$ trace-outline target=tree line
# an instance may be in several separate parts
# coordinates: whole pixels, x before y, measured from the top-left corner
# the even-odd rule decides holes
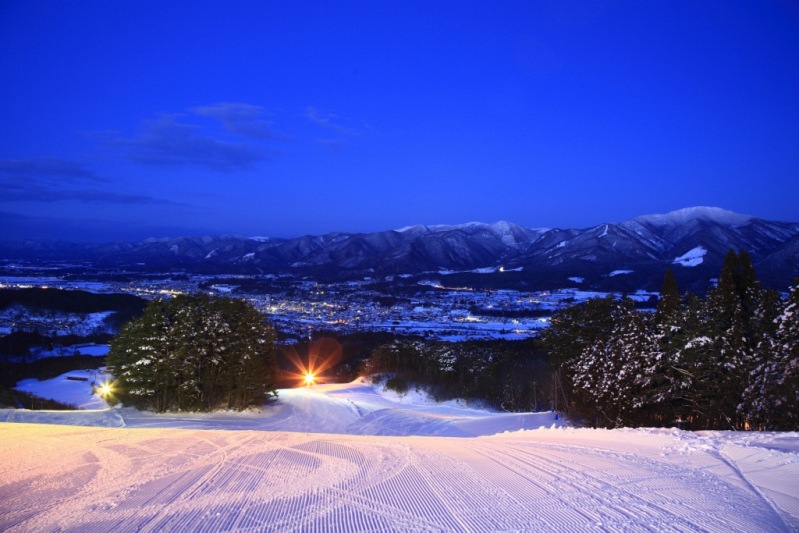
[[[682,296],[671,270],[665,275],[656,313],[639,311],[629,299],[602,298],[591,300],[554,313],[550,327],[542,335],[558,385],[553,397],[560,409],[590,425],[601,427],[638,426],[674,426],[688,429],[767,430],[798,430],[799,424],[799,279],[791,288],[787,299],[759,285],[748,253],[730,251],[726,257],[716,286],[703,297],[690,294]]]
[[[15,305],[34,309],[58,311],[65,313],[89,313],[107,311],[116,311],[115,316],[119,325],[133,318],[140,316],[146,305],[146,301],[134,295],[115,293],[111,294],[95,293],[80,290],[49,288],[16,288],[14,289],[0,289],[0,310],[9,308]]]
[[[533,411],[549,409],[550,386],[551,382],[547,356],[537,339],[506,341],[502,340],[457,342],[435,341],[412,337],[396,337],[395,339],[374,349],[370,357],[362,364],[361,375],[374,376],[377,381],[385,381],[385,387],[401,393],[412,387],[421,387],[439,401],[456,398],[477,400],[507,411]]]

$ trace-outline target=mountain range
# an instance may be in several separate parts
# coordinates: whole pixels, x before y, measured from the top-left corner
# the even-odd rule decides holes
[[[540,290],[571,286],[594,290],[632,291],[637,289],[658,290],[666,269],[672,268],[682,289],[703,292],[718,275],[724,256],[730,249],[748,252],[763,285],[784,291],[799,274],[799,223],[770,221],[713,207],[692,207],[660,215],[642,216],[619,223],[608,223],[585,229],[529,228],[506,222],[429,226],[420,225],[372,233],[339,233],[283,239],[232,236],[190,237],[96,244],[31,241],[9,241],[0,243],[0,258],[13,261],[83,261],[97,268],[145,272],[169,272],[179,270],[197,273],[232,274],[293,274],[325,279],[352,279],[387,276],[446,276],[447,285]]]

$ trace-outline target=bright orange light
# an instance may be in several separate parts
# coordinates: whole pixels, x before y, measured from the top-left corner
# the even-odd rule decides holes
[[[299,386],[310,386],[317,383],[323,383],[330,378],[325,376],[325,372],[340,362],[341,358],[341,346],[337,341],[331,338],[322,338],[309,345],[307,355],[302,356],[292,347],[287,347],[283,354],[297,371],[287,371],[286,376],[292,379],[296,379]]]

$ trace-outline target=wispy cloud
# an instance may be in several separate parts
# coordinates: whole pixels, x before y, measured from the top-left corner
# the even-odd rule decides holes
[[[229,172],[253,168],[257,162],[271,159],[270,151],[262,145],[236,140],[219,139],[201,125],[177,120],[181,116],[167,115],[154,120],[145,121],[139,134],[132,138],[115,140],[116,145],[124,146],[128,159],[143,164],[165,166],[197,166],[220,172]],[[232,122],[241,126],[241,121],[237,122]]]
[[[128,205],[155,205],[159,204],[180,205],[174,202],[145,195],[123,193],[98,189],[97,185],[109,182],[97,175],[80,162],[53,158],[31,158],[26,159],[0,160],[0,187],[4,193],[0,197],[0,203],[33,202],[53,203],[58,202],[105,203]]]
[[[55,190],[36,184],[30,184],[23,187],[18,187],[5,197],[3,201],[33,201],[49,203],[64,202],[70,201],[93,204],[146,205],[184,205],[175,202],[144,195],[121,193],[93,189],[71,190]]]
[[[225,102],[211,105],[196,107],[190,110],[196,115],[210,117],[218,120],[229,132],[254,139],[273,139],[281,137],[273,131],[272,124],[263,118],[265,113],[263,107],[245,103],[233,103]]]
[[[20,180],[29,180],[46,181],[51,183],[83,181],[98,182],[105,181],[90,170],[81,162],[56,158],[44,157],[36,157],[36,158],[0,160],[0,176],[5,180],[15,181]]]
[[[353,137],[358,135],[359,131],[354,128],[343,125],[344,118],[332,113],[325,113],[311,106],[307,106],[303,116],[310,121],[318,126],[333,132],[338,136],[347,137]]]
[[[276,152],[272,148],[271,142],[286,140],[290,137],[278,132],[267,118],[269,114],[264,107],[242,102],[221,102],[196,107],[177,113],[164,114],[153,119],[143,121],[138,132],[130,137],[123,137],[118,134],[102,134],[110,143],[123,151],[123,156],[130,161],[143,165],[180,167],[187,166],[198,167],[222,173],[228,173],[252,169],[262,162],[271,160]],[[329,148],[339,149],[354,137],[360,135],[360,130],[349,126],[344,118],[332,113],[323,112],[309,105],[300,116],[328,133],[314,141]]]

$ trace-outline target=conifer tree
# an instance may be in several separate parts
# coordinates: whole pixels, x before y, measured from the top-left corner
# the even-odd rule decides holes
[[[675,380],[681,380],[686,376],[674,375],[675,368],[670,363],[679,347],[677,341],[682,338],[685,324],[685,309],[676,279],[672,270],[668,269],[665,274],[654,319],[654,334],[657,346],[656,353],[651,354],[650,359],[652,365],[649,371],[652,399],[654,403],[661,403],[670,401],[669,389]]]
[[[681,296],[675,275],[670,268],[665,273],[661,288],[659,300],[657,306],[657,321],[663,324],[676,322],[681,312]]]
[[[110,370],[114,373],[116,380],[114,391],[107,399],[112,404],[120,401],[124,396],[125,404],[141,409],[153,408],[158,411],[164,411],[168,402],[167,396],[174,387],[172,380],[172,373],[167,371],[170,354],[172,348],[168,332],[165,312],[162,301],[156,300],[149,304],[140,318],[127,323],[112,342],[107,361]]]
[[[598,424],[608,427],[643,424],[648,420],[648,412],[652,402],[650,388],[658,367],[657,342],[653,334],[651,317],[635,309],[634,302],[626,298],[614,302],[611,311],[613,327],[592,346],[587,346],[573,365],[573,384],[583,392],[579,396],[593,401],[595,412],[605,420],[596,419]]]
[[[789,297],[782,310],[774,320],[775,328],[761,343],[757,361],[739,409],[749,422],[751,429],[782,430],[799,431],[799,278],[791,288]]]
[[[148,305],[142,317],[127,324],[112,343],[107,362],[116,379],[114,396],[110,400],[139,408],[160,411],[208,411],[221,408],[240,409],[259,404],[273,394],[276,367],[273,329],[256,309],[244,301],[203,295],[182,296],[169,300],[155,300]]]
[[[551,328],[541,335],[563,387],[568,392],[571,412],[594,424],[609,426],[624,424],[676,425],[688,429],[796,429],[799,417],[799,287],[793,287],[788,304],[782,307],[778,294],[761,288],[748,254],[730,251],[727,255],[716,286],[704,298],[690,294],[682,301],[672,273],[666,273],[657,312],[653,315],[641,313],[627,302],[614,301],[612,297],[593,300],[553,314]]]
[[[770,429],[778,429],[795,431],[799,430],[799,279],[792,286],[788,301],[783,311],[776,320],[777,327],[776,336],[777,343],[776,362],[774,376],[775,384],[772,394],[775,408],[772,413],[773,421]]]
[[[609,417],[597,410],[597,395],[587,388],[588,384],[581,379],[604,361],[614,324],[613,311],[616,306],[615,298],[611,295],[604,298],[593,298],[585,302],[559,311],[552,316],[550,326],[542,335],[542,339],[550,354],[550,361],[559,386],[555,388],[560,390],[566,401],[565,410],[572,415],[583,417],[593,423],[603,422]]]
[[[774,310],[766,310],[765,306],[775,304],[768,292],[763,290],[756,278],[755,271],[748,254],[744,250],[736,254],[731,249],[725,258],[717,286],[707,294],[708,312],[706,329],[712,334],[714,353],[714,365],[711,377],[717,384],[718,390],[713,398],[720,428],[725,426],[720,421],[725,419],[730,429],[742,429],[746,427],[746,415],[742,416],[739,406],[745,400],[744,396],[760,352],[763,347],[762,341],[773,327],[766,323],[773,314]]]

